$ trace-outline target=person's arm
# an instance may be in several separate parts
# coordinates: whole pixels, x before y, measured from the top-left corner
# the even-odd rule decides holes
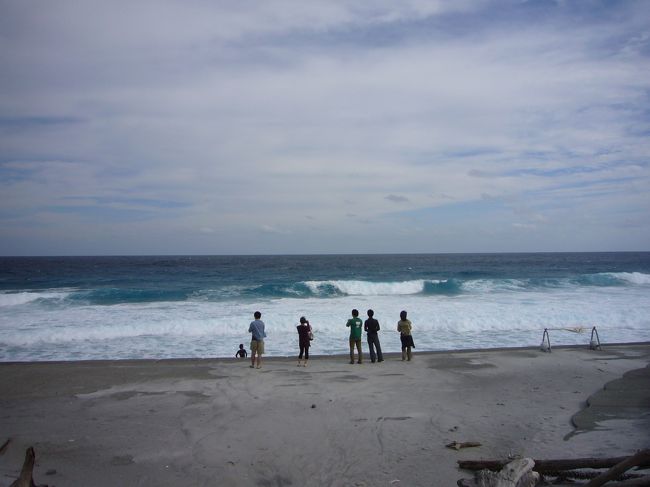
[[[375,322],[377,323],[377,327],[376,331],[379,331],[380,330],[380,326],[378,320]]]
[[[364,331],[368,332],[368,320],[365,320],[364,325]]]

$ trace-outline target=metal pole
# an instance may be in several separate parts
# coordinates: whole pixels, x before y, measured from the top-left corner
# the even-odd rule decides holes
[[[601,345],[596,327],[594,326],[592,329],[590,343],[590,349],[593,350],[601,350]],[[594,340],[594,335],[595,333],[596,340]]]
[[[545,352],[551,352],[551,346],[549,333],[547,328],[545,328],[543,334],[541,346],[541,350]]]

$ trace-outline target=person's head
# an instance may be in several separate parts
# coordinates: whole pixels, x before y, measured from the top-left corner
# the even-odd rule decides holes
[[[371,318],[374,316],[374,311],[372,309],[368,309],[370,310],[367,310],[367,316]]]
[[[401,320],[406,320],[407,316],[407,312],[403,310],[402,312],[401,310],[400,316]]]
[[[352,316],[354,317],[358,317],[359,313],[357,309],[353,309],[352,312]]]
[[[261,312],[257,311],[254,314],[254,318],[259,320],[260,319],[262,315],[261,316]]]
[[[307,323],[307,321],[305,317],[303,316],[304,317],[300,317],[300,323],[303,324]]]
[[[243,344],[239,344],[239,349],[243,349],[244,347],[244,345]]]

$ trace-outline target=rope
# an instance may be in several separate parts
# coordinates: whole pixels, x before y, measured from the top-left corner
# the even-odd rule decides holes
[[[546,328],[546,330],[553,331],[566,331],[574,333],[582,333],[586,331],[586,328],[581,326],[577,326],[575,327],[554,328]]]

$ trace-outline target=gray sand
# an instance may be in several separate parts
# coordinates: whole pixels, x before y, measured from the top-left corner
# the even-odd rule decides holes
[[[248,361],[231,359],[0,364],[0,444],[9,437],[13,440],[0,458],[0,486],[8,486],[20,471],[25,448],[33,444],[37,457],[35,482],[63,486],[217,486],[410,486],[455,485],[457,479],[473,475],[457,468],[457,459],[499,459],[519,455],[542,459],[626,455],[650,446],[650,395],[646,395],[650,360],[650,344],[604,346],[602,352],[580,348],[554,348],[552,353],[523,349],[416,354],[412,363],[390,354],[384,363],[347,364],[347,357],[315,357],[307,368],[297,367],[293,358],[265,359],[262,370],[250,369]],[[453,441],[479,441],[483,446],[455,451],[444,446]]]

